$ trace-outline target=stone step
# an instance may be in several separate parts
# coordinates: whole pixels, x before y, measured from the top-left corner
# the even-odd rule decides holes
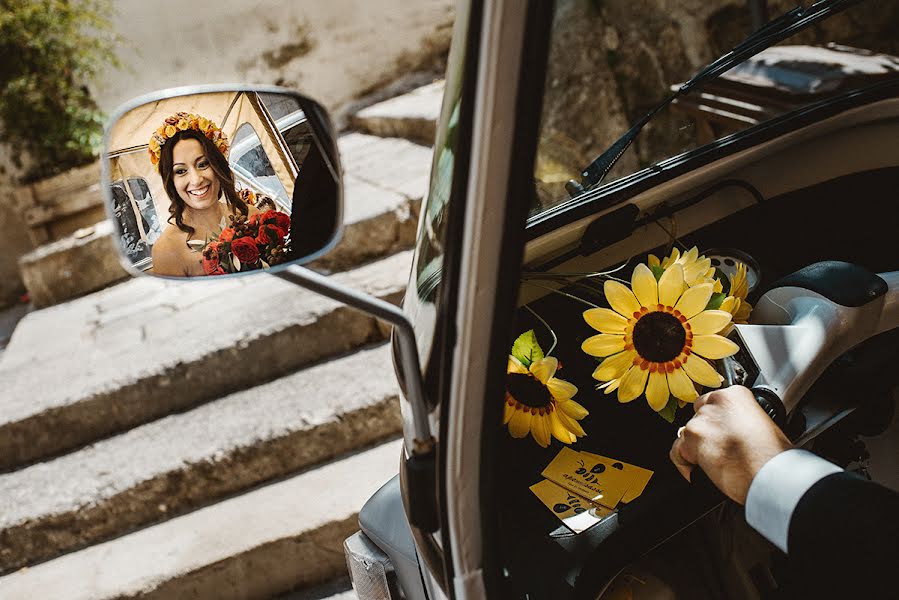
[[[350,118],[350,126],[363,132],[385,137],[401,137],[423,144],[432,145],[435,137],[436,122],[439,116],[444,88],[444,81],[438,81],[407,93],[370,106],[358,112]]]
[[[163,416],[284,375],[309,364],[385,338],[390,330],[372,317],[266,274],[251,277],[189,282],[142,278],[64,304],[31,313],[19,323],[5,352],[0,357],[0,380],[6,382],[0,394],[0,470],[5,470],[66,451]],[[394,303],[399,301],[408,278],[412,252],[404,252],[332,277],[340,283]]]
[[[419,206],[427,188],[431,156],[431,149],[402,139],[385,139],[357,134],[350,134],[339,138],[338,143],[344,168],[345,227],[343,239],[333,250],[313,264],[313,268],[330,271],[345,270],[369,260],[412,247],[415,237]],[[80,230],[58,241],[39,247],[21,258],[19,264],[24,283],[35,306],[44,307],[67,301],[106,287],[129,277],[119,263],[111,223],[103,222]]]
[[[143,599],[240,600],[268,599],[293,590],[328,582],[347,572],[341,542],[358,528],[357,520],[359,508],[384,483],[397,472],[402,442],[393,441],[162,523],[7,575],[0,579],[0,599],[9,600],[64,598],[71,600],[101,600],[138,596]]]
[[[343,577],[328,583],[310,588],[302,589],[277,596],[274,600],[358,600],[358,597],[353,589],[349,577]]]
[[[205,404],[187,412],[168,416],[63,456],[0,476],[0,497],[10,504],[0,511],[0,573],[49,558],[189,510],[278,477],[284,476],[400,433],[402,425],[389,345],[384,344],[310,367],[288,376]]]

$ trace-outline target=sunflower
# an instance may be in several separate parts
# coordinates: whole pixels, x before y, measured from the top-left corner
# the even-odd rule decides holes
[[[733,318],[733,323],[746,324],[753,307],[746,300],[749,290],[747,276],[747,269],[745,264],[738,262],[736,266],[736,274],[729,276],[730,283],[729,296],[724,299],[720,308],[731,313]]]
[[[604,383],[607,394],[617,390],[619,403],[630,402],[645,392],[648,403],[656,412],[665,408],[671,395],[683,402],[693,402],[698,396],[695,384],[716,388],[724,380],[706,359],[714,360],[735,354],[739,350],[735,343],[718,334],[731,323],[732,313],[721,310],[708,310],[707,306],[716,286],[710,282],[698,283],[691,287],[686,285],[684,267],[676,262],[666,268],[658,280],[648,266],[641,263],[633,271],[630,287],[609,279],[604,284],[604,291],[611,308],[593,308],[584,312],[584,318],[589,325],[600,332],[584,341],[581,349],[589,355],[605,358],[592,374],[594,378]]]
[[[510,434],[516,438],[525,438],[529,432],[541,447],[548,447],[551,435],[567,445],[586,435],[578,421],[587,416],[588,411],[577,402],[571,399],[579,390],[572,383],[554,377],[559,365],[556,357],[545,357],[534,360],[528,368],[519,360],[510,354],[507,369],[505,405],[503,424],[508,426]]]

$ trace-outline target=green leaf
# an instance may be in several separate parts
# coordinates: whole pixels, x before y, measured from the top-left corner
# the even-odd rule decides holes
[[[658,413],[663,419],[670,423],[673,423],[678,407],[678,400],[672,396],[669,400],[665,407],[661,409]]]
[[[726,297],[726,293],[714,293],[711,297],[708,303],[705,308],[705,310],[715,310],[719,309],[723,302]]]
[[[544,358],[544,354],[537,340],[534,330],[529,330],[518,337],[513,344],[511,354],[525,366],[529,368],[532,362]]]
[[[661,277],[665,270],[664,268],[659,265],[658,265],[650,267],[650,268],[657,282],[659,281]]]

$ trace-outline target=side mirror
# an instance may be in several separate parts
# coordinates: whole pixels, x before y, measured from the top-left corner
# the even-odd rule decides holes
[[[136,99],[119,110],[107,126],[102,158],[104,191],[108,213],[115,226],[122,261],[128,272],[185,278],[251,273],[309,262],[333,248],[342,233],[342,180],[335,136],[325,110],[313,100],[282,88],[255,86],[202,86],[166,90]]]

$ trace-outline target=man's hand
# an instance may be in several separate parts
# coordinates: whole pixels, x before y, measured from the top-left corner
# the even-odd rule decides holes
[[[670,453],[671,460],[688,481],[694,466],[698,465],[718,488],[729,497],[742,505],[745,501],[752,480],[764,464],[776,455],[792,447],[788,439],[758,404],[750,390],[741,386],[733,386],[720,390],[716,390],[699,397],[694,404],[695,415],[687,424],[672,446]]]

